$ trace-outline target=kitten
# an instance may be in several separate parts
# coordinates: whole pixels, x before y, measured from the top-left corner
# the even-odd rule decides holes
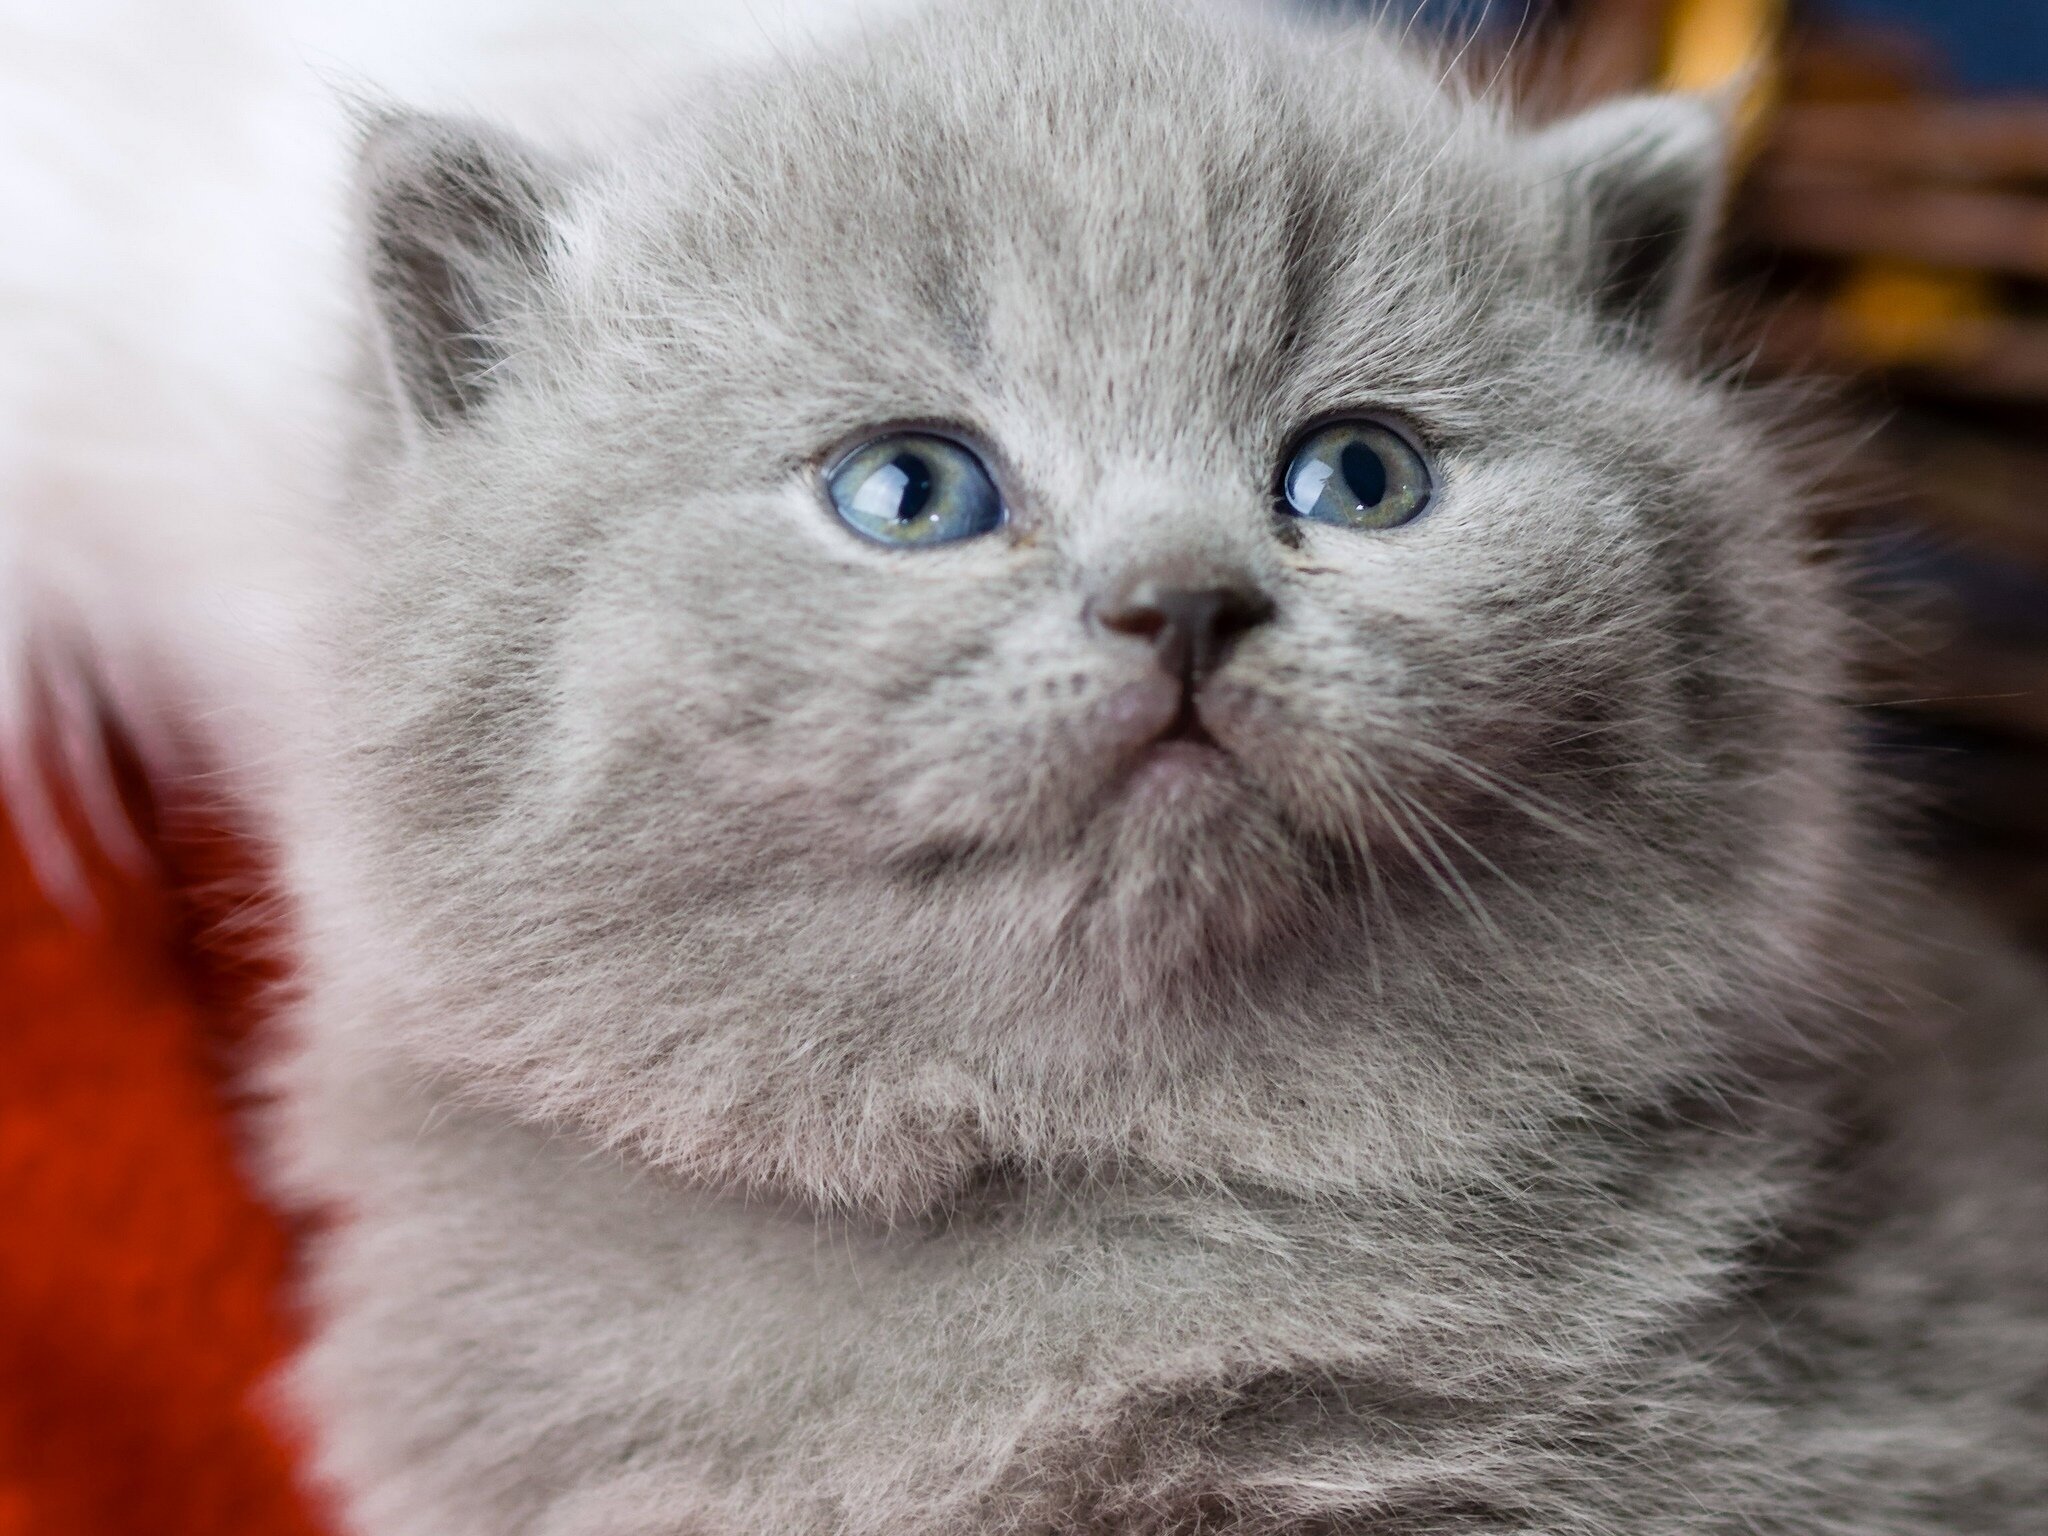
[[[1876,816],[1845,706],[1845,607],[1806,530],[1810,477],[1763,410],[1683,346],[1724,157],[1715,112],[1686,99],[1630,99],[1535,132],[1451,88],[1391,36],[1168,0],[956,0],[724,70],[603,150],[557,155],[475,121],[387,114],[369,130],[356,197],[369,325],[363,413],[309,641],[322,673],[274,808],[304,960],[273,1132],[287,1188],[339,1214],[313,1261],[317,1335],[291,1378],[351,1527],[370,1536],[1213,1533],[2032,1533],[2048,1508],[2043,987],[2019,961],[1915,887]]]

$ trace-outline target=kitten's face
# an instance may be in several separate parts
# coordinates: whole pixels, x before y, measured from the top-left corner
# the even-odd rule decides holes
[[[1591,158],[1655,152],[1515,136],[1367,37],[1274,40],[1161,10],[1048,5],[962,13],[734,92],[555,206],[545,267],[499,319],[501,383],[423,428],[365,519],[374,577],[361,611],[357,825],[392,872],[438,1059],[526,1086],[696,1169],[861,1195],[954,1163],[1094,1145],[1121,1154],[1223,1071],[1244,1103],[1300,1092],[1272,1055],[1331,1079],[1403,1082],[1428,1115],[1459,1056],[1514,1047],[1626,1077],[1645,1052],[1609,1015],[1634,1007],[1654,1034],[1736,946],[1798,917],[1818,851],[1786,842],[1833,806],[1834,721],[1805,693],[1831,685],[1827,601],[1797,562],[1789,478],[1721,396],[1660,361],[1614,309],[1657,288],[1601,296],[1577,199],[1601,195]],[[1001,524],[930,547],[876,541],[834,507],[833,472],[878,436],[933,434],[987,469]],[[1378,528],[1294,516],[1284,493],[1289,461],[1320,426],[1376,421],[1382,467],[1429,485],[1421,515]],[[1577,987],[1600,1025],[1543,1018]]]

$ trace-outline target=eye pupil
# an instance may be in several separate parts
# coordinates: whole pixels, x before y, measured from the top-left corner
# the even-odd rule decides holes
[[[902,452],[869,473],[856,488],[852,500],[853,508],[862,515],[879,521],[906,523],[913,521],[927,506],[933,493],[934,483],[931,468],[922,456],[911,452]]]
[[[1365,444],[1354,441],[1344,447],[1340,456],[1341,472],[1348,487],[1361,506],[1369,508],[1378,506],[1385,498],[1388,486],[1387,466],[1379,454]]]
[[[920,455],[905,452],[892,459],[887,468],[900,486],[893,515],[898,522],[908,522],[920,515],[930,501],[933,488],[933,477],[929,466]]]

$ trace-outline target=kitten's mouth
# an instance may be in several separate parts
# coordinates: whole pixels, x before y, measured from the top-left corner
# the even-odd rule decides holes
[[[1110,703],[1107,724],[1117,739],[1119,770],[1115,778],[1122,792],[1188,791],[1232,777],[1230,766],[1235,756],[1212,731],[1197,702],[1199,690],[1160,674],[1135,683]]]
[[[1222,752],[1226,751],[1207,728],[1196,705],[1194,691],[1184,688],[1177,713],[1167,727],[1158,734],[1149,745],[1154,748],[1175,743]]]
[[[1171,800],[1227,777],[1231,754],[1204,724],[1191,690],[1183,694],[1179,708],[1168,724],[1140,748],[1129,781],[1130,792],[1149,800],[1164,796]]]

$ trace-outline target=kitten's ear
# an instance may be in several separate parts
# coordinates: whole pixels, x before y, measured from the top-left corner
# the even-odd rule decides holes
[[[369,286],[376,310],[386,369],[405,407],[426,424],[445,424],[475,409],[490,392],[493,372],[504,359],[505,324],[533,302],[543,281],[551,219],[561,206],[564,181],[558,171],[508,135],[475,123],[415,114],[387,114],[369,123],[358,161],[358,197]]]
[[[1588,282],[1604,313],[1652,340],[1663,338],[1686,314],[1702,285],[1726,190],[1732,131],[1730,104],[1710,97],[1671,94],[1627,97],[1605,103],[1537,132],[1532,143],[1545,170],[1564,186],[1574,226],[1571,235]]]

